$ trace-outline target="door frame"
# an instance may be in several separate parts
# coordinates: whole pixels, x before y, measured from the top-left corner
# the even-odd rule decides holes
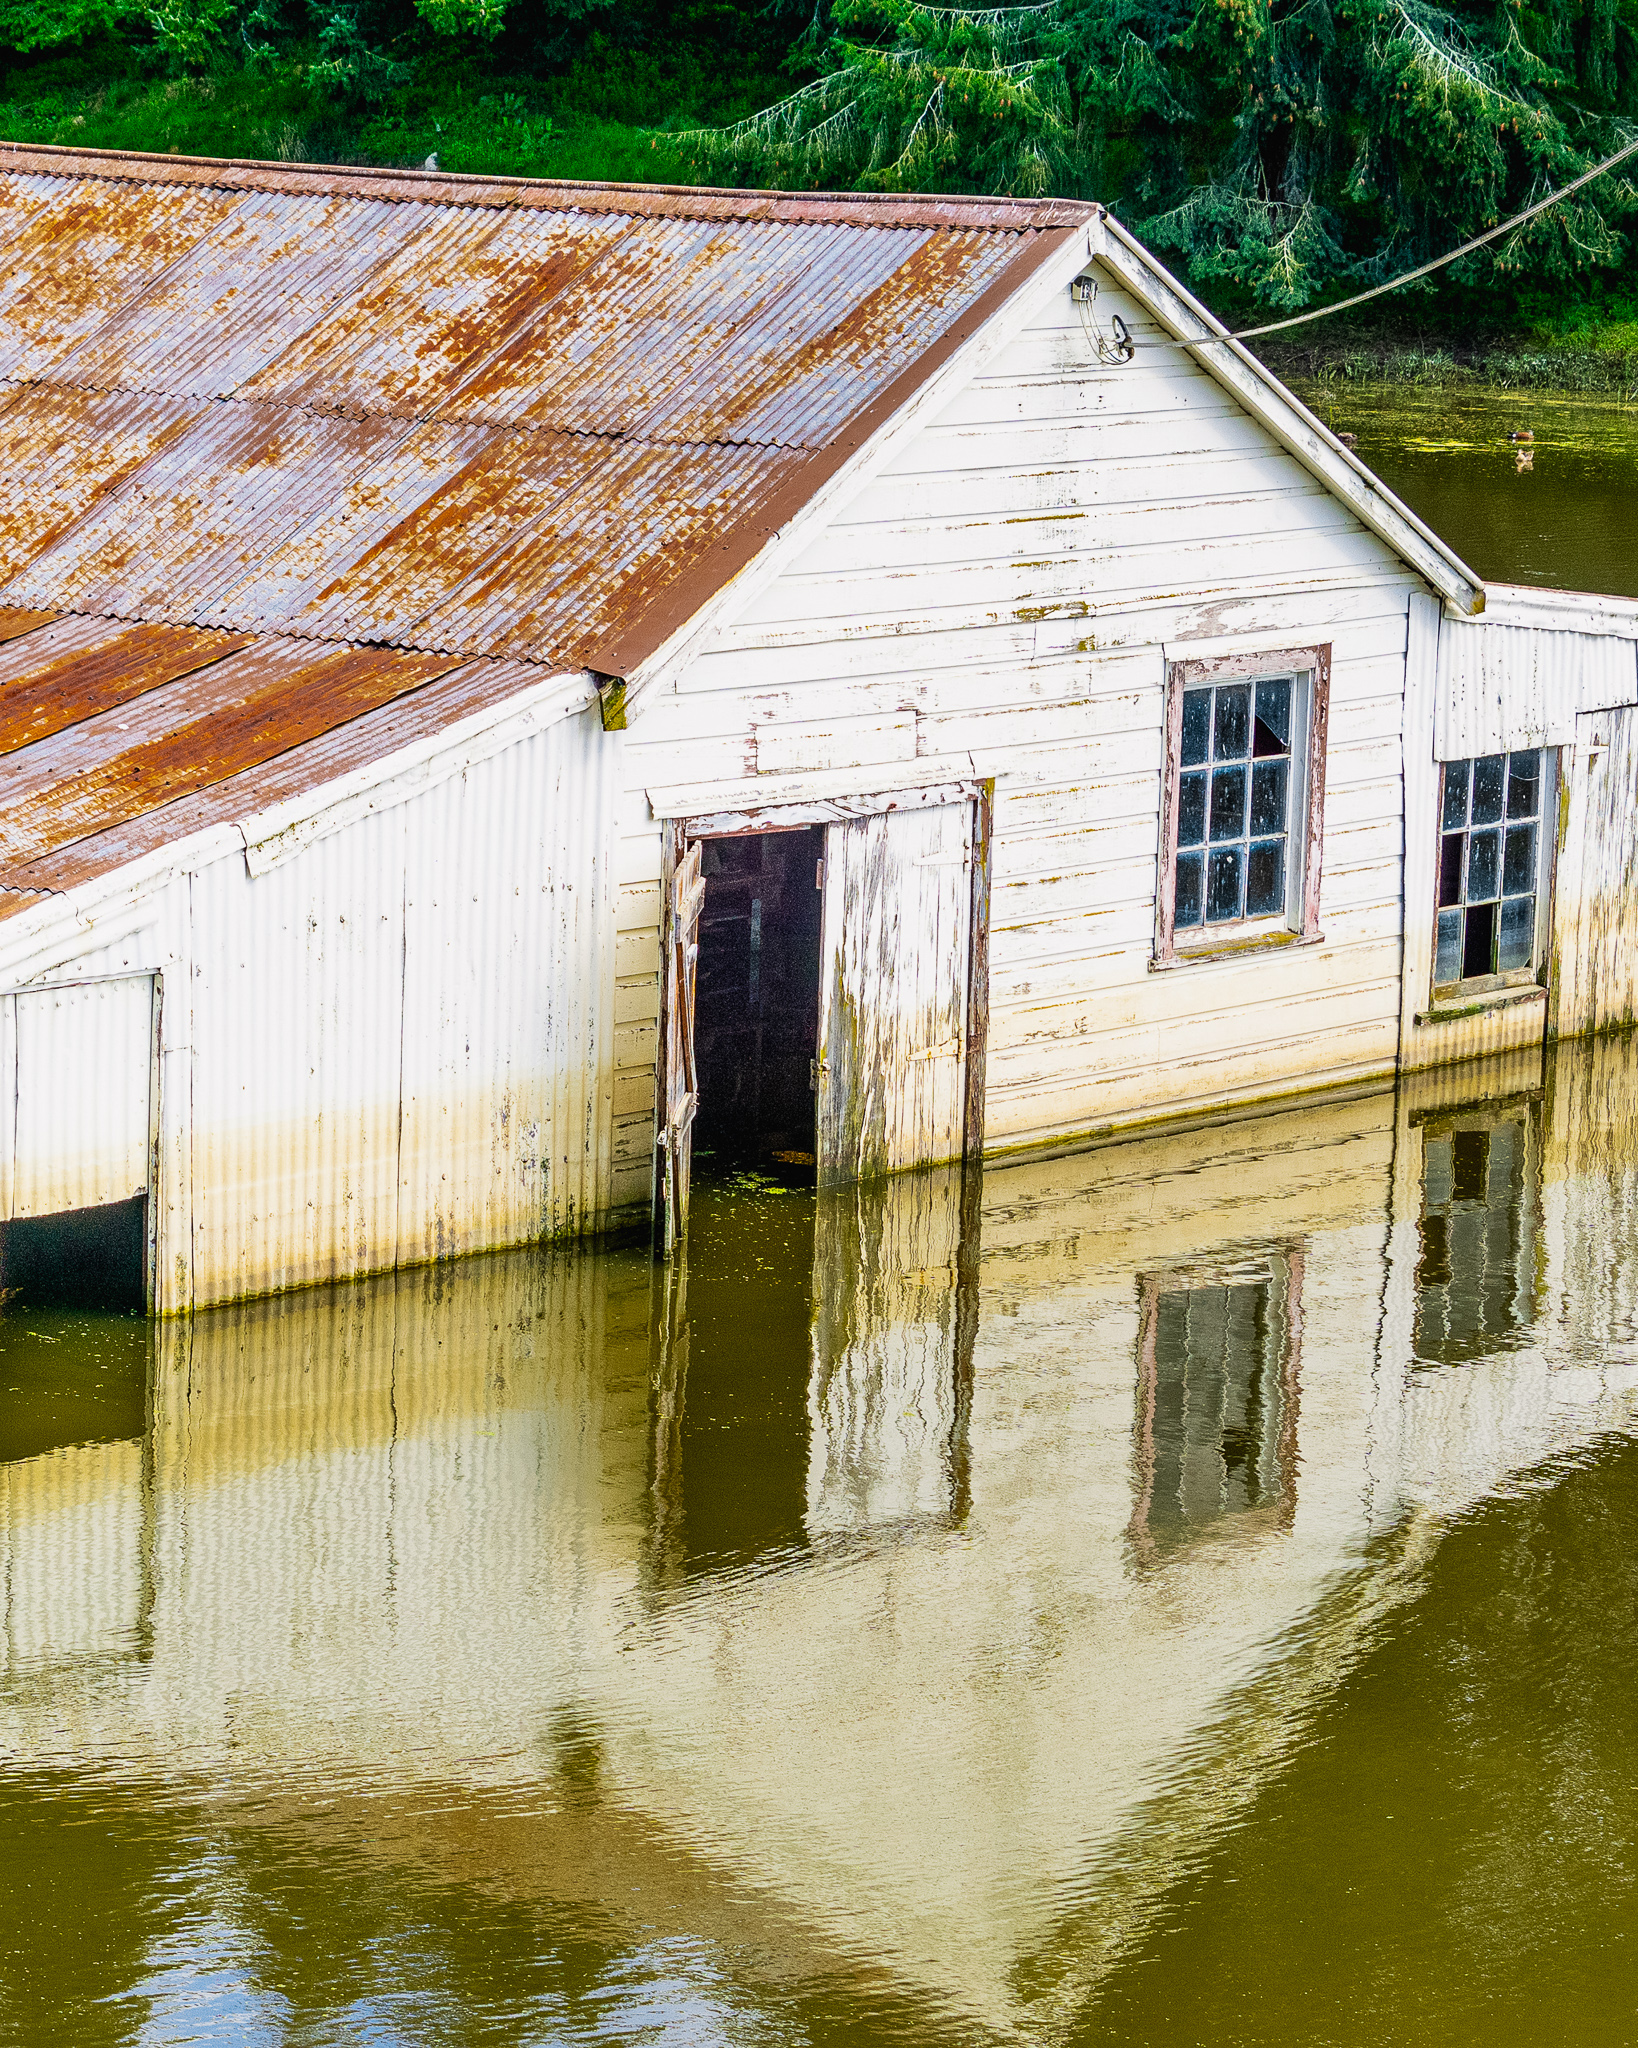
[[[676,976],[673,919],[677,875],[692,846],[707,838],[735,837],[835,824],[901,810],[962,803],[973,806],[973,826],[963,1119],[963,1159],[974,1162],[982,1156],[985,1124],[985,1088],[989,1011],[989,935],[995,781],[994,777],[836,798],[781,802],[776,799],[736,810],[664,818],[662,840],[661,1009],[656,1062],[655,1201],[656,1234],[667,1258],[686,1229],[687,1167],[679,1193],[663,1179],[672,1168],[663,1146],[671,1079],[667,1069],[673,1040],[680,1045],[692,1018],[676,1016],[686,994]],[[681,1050],[692,1072],[692,1042]],[[674,1204],[681,1211],[673,1225],[667,1221]]]

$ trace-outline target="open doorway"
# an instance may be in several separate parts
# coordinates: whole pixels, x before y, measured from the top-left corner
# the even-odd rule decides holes
[[[666,824],[655,1219],[667,1259],[684,1237],[694,1150],[718,1162],[767,1161],[830,1188],[981,1155],[986,1028],[990,788],[946,785],[868,808],[816,803],[823,825],[797,812],[723,814]]]
[[[15,1299],[17,1306],[140,1312],[147,1300],[148,1200],[141,1194],[129,1199],[50,1215],[0,1221],[0,1300]]]
[[[698,1101],[694,1130],[694,1152],[722,1163],[771,1162],[788,1171],[810,1172],[814,1162],[814,1062],[817,1055],[824,828],[817,826],[705,839],[700,850],[704,895],[699,918],[694,1040]]]

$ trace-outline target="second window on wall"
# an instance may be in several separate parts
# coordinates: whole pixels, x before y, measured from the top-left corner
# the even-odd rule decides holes
[[[1554,756],[1546,750],[1533,749],[1446,762],[1442,770],[1434,982],[1436,989],[1492,979],[1525,980],[1533,976],[1538,961],[1546,854],[1544,823]]]

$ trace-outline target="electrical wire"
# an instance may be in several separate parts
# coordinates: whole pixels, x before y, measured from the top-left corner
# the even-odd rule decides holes
[[[1550,209],[1638,153],[1638,138],[1621,149],[1568,184],[1494,228],[1442,256],[1377,287],[1338,302],[1276,322],[1237,331],[1194,337],[1171,345],[1192,348],[1222,341],[1242,341],[1288,330],[1361,305],[1418,280],[1483,247]]]

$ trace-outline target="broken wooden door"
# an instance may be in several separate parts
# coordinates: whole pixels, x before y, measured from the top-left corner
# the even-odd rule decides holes
[[[827,829],[823,894],[816,1146],[817,1180],[823,1188],[962,1157],[969,1148],[969,1001],[972,984],[975,810],[973,802],[950,802],[850,819]]]
[[[1575,748],[1566,751],[1563,770],[1568,799],[1562,810],[1564,829],[1554,894],[1553,971],[1550,980],[1551,1030],[1564,1037],[1631,1027],[1638,1019],[1638,805],[1638,709],[1628,707],[1581,713],[1577,718]]]
[[[694,1031],[699,919],[704,897],[701,841],[686,845],[672,865],[666,925],[661,1121],[659,1134],[664,1256],[670,1257],[686,1228],[691,1162],[691,1131],[698,1105]]]

